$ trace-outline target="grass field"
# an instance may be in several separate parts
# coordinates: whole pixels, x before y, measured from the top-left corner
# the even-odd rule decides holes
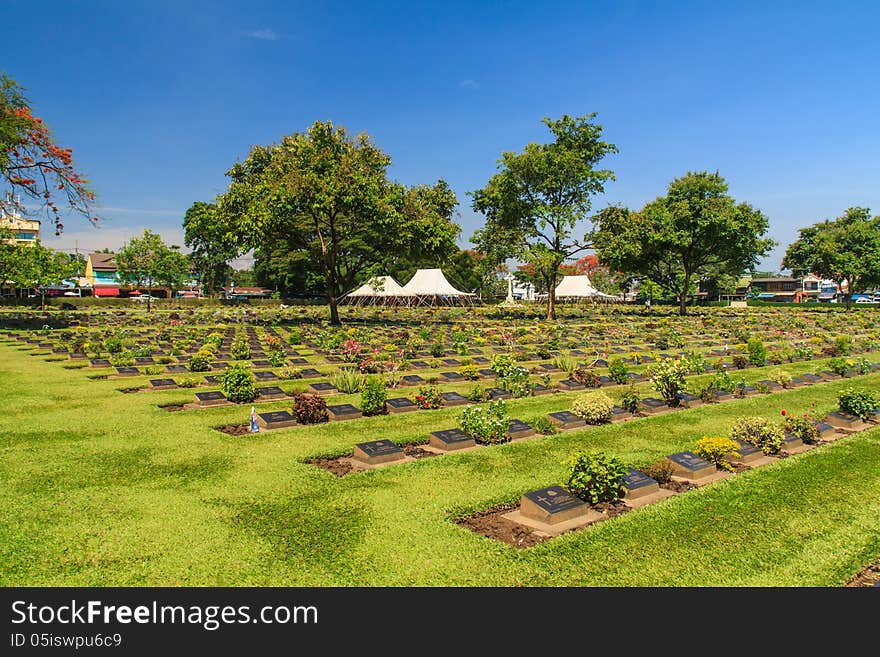
[[[5,403],[0,428],[3,515],[0,519],[0,581],[1,585],[384,586],[442,585],[465,586],[837,586],[880,556],[880,427],[730,478],[524,550],[479,536],[451,522],[458,515],[519,499],[520,493],[563,480],[563,460],[577,449],[596,446],[637,465],[692,446],[701,435],[723,433],[737,416],[757,414],[776,419],[781,409],[821,415],[836,408],[836,393],[854,384],[880,392],[880,374],[876,374],[474,451],[424,460],[340,478],[301,461],[311,456],[348,454],[356,442],[379,438],[422,443],[433,429],[452,427],[460,408],[376,418],[234,437],[211,428],[248,419],[243,407],[169,413],[157,405],[192,397],[189,391],[120,394],[120,380],[89,381],[85,370],[67,369],[9,345],[0,345],[0,394]],[[514,417],[526,419],[564,408],[572,395],[558,394],[509,402]],[[815,370],[815,362],[786,365],[791,374]],[[747,370],[749,382],[765,377],[769,368]]]

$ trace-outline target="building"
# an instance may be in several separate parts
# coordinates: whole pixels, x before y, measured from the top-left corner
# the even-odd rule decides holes
[[[222,288],[224,298],[228,300],[245,300],[253,298],[270,298],[274,290],[258,287],[247,287],[231,286]]]
[[[12,237],[6,240],[7,243],[26,244],[32,244],[40,239],[40,231],[41,221],[34,219],[26,218],[13,211],[12,213],[0,216],[0,230],[5,229],[11,231]]]
[[[84,277],[92,289],[95,297],[118,297],[120,293],[120,281],[115,259],[115,253],[91,253],[87,258]]]
[[[817,301],[821,292],[822,280],[811,274],[802,277],[780,276],[776,277],[752,278],[749,284],[749,294],[754,298],[767,301],[788,302],[794,302],[799,303],[809,301]]]

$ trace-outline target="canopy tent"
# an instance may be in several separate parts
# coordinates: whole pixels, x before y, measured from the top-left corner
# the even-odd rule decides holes
[[[344,296],[353,305],[399,305],[408,304],[415,296],[405,291],[391,276],[378,276],[372,278],[355,290]]]
[[[453,305],[457,303],[470,303],[476,295],[472,293],[460,291],[451,285],[445,277],[441,269],[418,269],[411,279],[402,289],[413,297],[418,303],[431,306],[438,305]]]
[[[620,297],[604,293],[593,287],[588,275],[566,275],[560,282],[555,289],[555,295],[557,300],[599,299],[606,301],[621,301]]]

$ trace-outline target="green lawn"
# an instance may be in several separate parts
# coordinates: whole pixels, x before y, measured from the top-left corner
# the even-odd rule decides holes
[[[431,430],[453,427],[460,408],[375,418],[233,438],[211,428],[246,421],[249,406],[169,413],[157,404],[191,399],[192,391],[120,393],[127,380],[90,381],[87,370],[67,369],[9,345],[0,345],[0,390],[6,411],[0,419],[3,514],[0,518],[0,582],[4,585],[251,585],[255,586],[566,585],[609,586],[835,586],[880,557],[880,427],[842,439],[831,445],[757,469],[524,550],[478,536],[450,521],[456,515],[519,499],[521,492],[562,481],[564,460],[574,449],[601,447],[636,465],[691,446],[703,434],[724,432],[738,415],[757,414],[778,419],[780,410],[822,414],[835,408],[837,391],[853,384],[880,391],[878,374],[464,453],[434,458],[341,478],[301,462],[312,455],[349,453],[355,442],[383,437],[401,442],[424,441]],[[510,402],[514,417],[525,419],[567,407],[573,395],[553,395]],[[815,370],[816,362],[783,366],[793,374]],[[746,370],[749,382],[765,377],[770,368]],[[259,408],[283,408],[273,402]]]

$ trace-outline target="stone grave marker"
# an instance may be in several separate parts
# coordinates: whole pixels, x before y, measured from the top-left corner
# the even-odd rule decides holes
[[[639,409],[646,414],[654,414],[669,409],[666,403],[662,400],[656,398],[648,397],[640,400],[639,405]]]
[[[354,419],[362,417],[362,414],[360,410],[351,404],[341,404],[337,405],[329,405],[327,408],[330,420],[345,420]]]
[[[208,406],[228,403],[224,394],[219,391],[209,391],[207,392],[199,392],[194,394],[196,402],[201,406]]]
[[[403,460],[405,457],[403,450],[397,445],[390,440],[384,439],[355,444],[353,455],[354,459],[369,465],[378,465]]]
[[[839,411],[835,411],[830,413],[826,416],[824,421],[833,427],[856,431],[866,428],[866,423],[862,421],[859,417]]]
[[[548,419],[562,429],[568,429],[587,426],[585,420],[576,415],[570,411],[559,411],[548,414]]]
[[[717,389],[712,391],[713,396],[716,401],[726,401],[734,398],[731,392],[726,390]]]
[[[267,386],[265,387],[260,387],[256,388],[257,395],[260,400],[279,399],[288,397],[284,390],[277,386]]]
[[[585,389],[585,385],[576,381],[572,379],[566,379],[559,382],[559,388],[563,391],[569,391],[580,390]]]
[[[626,490],[625,497],[629,499],[634,499],[658,492],[660,489],[657,481],[645,474],[629,466],[627,474],[623,477],[623,485]]]
[[[213,385],[219,385],[222,381],[220,377],[216,375],[208,375],[203,378],[203,382]]]
[[[551,389],[541,384],[532,384],[532,395],[535,396],[549,394],[553,391]]]
[[[745,441],[740,440],[736,442],[740,446],[736,449],[740,456],[738,457],[729,457],[734,462],[743,463],[747,464],[756,461],[764,456],[763,451],[755,446]]]
[[[458,372],[449,371],[447,372],[441,372],[440,375],[445,380],[450,382],[454,382],[463,381],[464,377]]]
[[[309,378],[320,377],[321,373],[317,370],[313,368],[305,368],[300,371],[302,378]]]
[[[472,359],[475,364],[480,365],[485,365],[490,363],[491,361],[487,358],[483,356],[477,356]]]
[[[461,362],[457,359],[453,358],[446,358],[440,361],[446,365],[453,366],[460,366]]]
[[[116,372],[118,376],[133,376],[141,374],[137,367],[116,367]]]
[[[543,363],[538,366],[538,370],[545,372],[556,372],[561,371],[554,364],[550,363]]]
[[[154,358],[150,357],[135,357],[134,362],[139,365],[146,365],[155,364]]]
[[[586,503],[559,486],[552,486],[524,494],[521,498],[520,505],[520,513],[527,518],[551,525],[575,519],[589,514],[590,508]]]
[[[333,355],[327,355],[329,356],[325,356],[325,360],[329,363],[338,363],[343,362],[343,358]]]
[[[626,409],[618,405],[613,405],[611,411],[612,416],[611,418],[612,422],[620,420],[631,417],[631,413]]]
[[[429,368],[429,364],[424,361],[420,360],[414,360],[410,362],[410,367],[417,369],[425,369]]]
[[[468,399],[456,392],[444,392],[440,394],[444,406],[454,406],[466,404],[468,403]]]
[[[683,478],[691,480],[695,480],[704,478],[713,474],[717,471],[715,466],[711,463],[699,457],[691,451],[684,451],[667,456],[667,459],[673,464],[674,474]]]
[[[486,392],[487,397],[490,401],[500,399],[511,399],[512,397],[510,392],[501,388],[493,387],[487,389]]]
[[[519,440],[533,436],[536,434],[535,429],[523,421],[516,419],[512,419],[507,434],[509,438],[513,441]]]
[[[801,375],[801,378],[806,382],[810,384],[821,382],[823,380],[822,377],[816,375],[811,373]]]
[[[309,364],[308,360],[304,358],[300,357],[294,357],[296,358],[291,358],[289,362],[293,365],[305,365]]]
[[[150,386],[154,389],[167,389],[176,388],[177,386],[176,382],[170,378],[161,378],[157,379],[150,379]]]
[[[445,430],[437,431],[430,433],[429,445],[437,449],[445,451],[451,451],[473,447],[476,445],[474,438],[466,434],[457,428]]]
[[[494,378],[496,373],[492,370],[487,368],[482,368],[478,370],[480,377],[485,379],[490,378]]]
[[[273,366],[272,363],[267,360],[253,360],[251,363],[253,368],[269,368]]]
[[[394,398],[386,399],[386,407],[390,413],[398,413],[418,410],[419,407],[411,400],[405,397],[398,397]]]
[[[95,368],[106,368],[111,367],[111,362],[107,359],[102,359],[91,359],[89,366]]]
[[[426,383],[426,380],[422,377],[418,375],[404,375],[401,379],[401,384],[404,385],[411,386],[422,385]]]
[[[697,396],[686,392],[682,392],[677,395],[680,405],[686,408],[691,408],[700,405],[703,401]]]
[[[260,371],[254,373],[255,379],[258,381],[265,381],[278,380],[279,377],[272,371]]]
[[[257,413],[257,424],[264,429],[275,429],[293,426],[297,424],[295,417],[289,412],[285,410],[259,413]]]
[[[765,379],[757,382],[765,386],[772,391],[782,389],[781,385],[776,382],[771,380]]]
[[[787,432],[784,435],[784,439],[782,449],[789,450],[802,446],[804,444],[802,439],[795,435]]]
[[[337,388],[328,382],[318,382],[309,384],[308,388],[309,392],[321,395],[330,395],[338,392]]]
[[[836,428],[827,422],[816,422],[814,424],[819,432],[820,438],[825,439],[836,434]]]

